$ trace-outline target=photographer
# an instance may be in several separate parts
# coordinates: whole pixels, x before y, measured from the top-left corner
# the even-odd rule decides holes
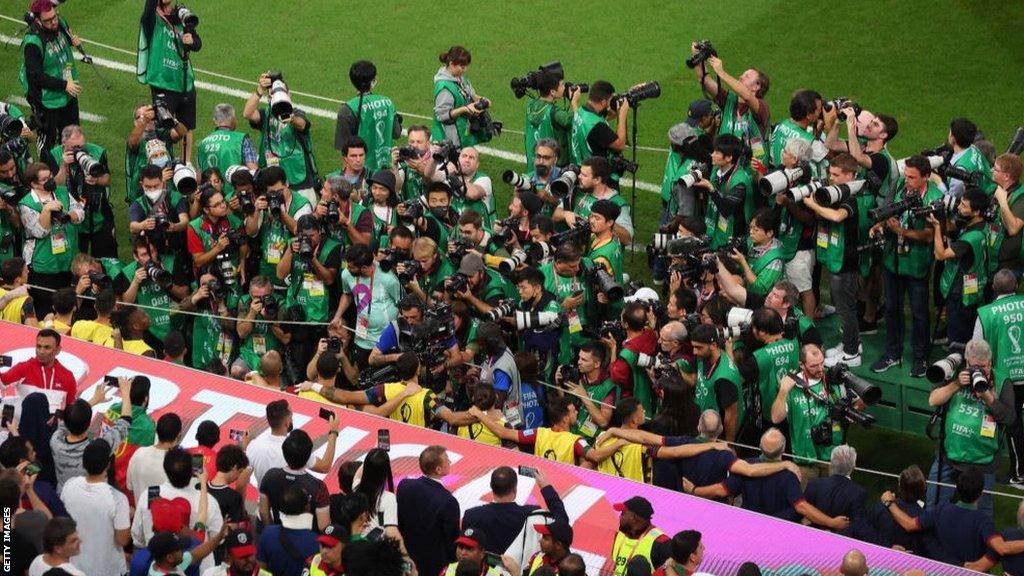
[[[519,350],[529,352],[537,355],[541,377],[548,378],[554,370],[559,354],[559,329],[562,321],[561,308],[555,294],[545,289],[545,276],[534,267],[528,266],[513,274],[519,297],[514,309],[501,319],[517,332]]]
[[[895,193],[899,177],[899,171],[895,161],[887,147],[888,142],[895,138],[898,132],[898,124],[895,118],[885,115],[878,115],[866,110],[860,110],[859,106],[847,101],[838,103],[824,113],[824,122],[827,127],[826,146],[833,152],[846,153],[852,156],[857,165],[871,173],[870,180],[877,182],[871,186],[876,199],[889,203]],[[844,115],[847,128],[847,142],[840,141],[839,134],[842,118],[840,114]],[[871,195],[862,195],[857,199],[863,210],[871,207],[864,204],[871,199]]]
[[[579,86],[575,86],[571,93],[567,94],[564,79],[554,72],[542,71],[537,78],[536,85],[538,94],[536,98],[527,99],[525,107],[526,115],[524,130],[524,140],[527,172],[535,171],[535,154],[539,143],[546,139],[554,140],[558,145],[557,159],[553,164],[565,167],[569,162],[569,138],[573,123],[574,114],[578,110],[581,91]],[[566,98],[570,99],[570,110],[556,104],[556,100]]]
[[[572,211],[566,210],[560,207],[556,208],[553,218],[555,222],[563,221],[568,228],[576,228],[578,219],[589,217],[595,203],[603,200],[618,206],[619,210],[613,218],[612,231],[624,247],[631,244],[634,232],[633,222],[628,201],[615,189],[611,187],[612,179],[611,166],[605,158],[593,156],[583,161],[580,168],[578,186],[585,194],[581,195]]]
[[[829,286],[834,306],[839,314],[842,328],[842,344],[825,352],[831,364],[842,362],[851,367],[859,366],[862,362],[857,297],[860,280],[858,244],[859,202],[849,194],[840,202],[830,207],[820,206],[812,195],[804,200],[804,205],[812,211],[819,220],[816,245],[818,262],[830,273]],[[843,153],[833,158],[829,170],[831,185],[852,183],[860,166],[852,155]]]
[[[418,235],[431,238],[440,246],[447,246],[450,235],[455,224],[455,215],[450,206],[450,188],[446,182],[432,182],[427,189],[425,206],[421,216],[410,218],[410,205],[406,203],[397,204],[396,209],[399,220],[412,223]],[[407,202],[422,204],[422,200],[416,199]]]
[[[999,206],[999,214],[996,225],[998,237],[994,246],[990,244],[990,266],[995,265],[997,269],[1009,269],[1014,271],[1019,279],[1024,273],[1024,233],[1024,189],[1021,185],[1022,161],[1018,155],[1004,154],[996,158],[992,170],[992,178],[996,185],[993,195]]]
[[[775,194],[773,208],[779,216],[778,238],[782,244],[782,257],[785,264],[784,274],[786,279],[793,283],[799,291],[800,306],[805,314],[813,317],[817,308],[817,300],[814,287],[815,251],[816,215],[800,202],[794,201],[787,192]],[[781,168],[792,169],[809,160],[812,149],[808,141],[798,138],[791,138],[781,150]]]
[[[710,101],[705,100],[696,100],[689,106],[689,116],[686,122],[677,124],[669,130],[670,151],[663,173],[661,192],[662,209],[661,226],[668,224],[676,215],[692,216],[697,213],[696,199],[693,190],[680,181],[699,162],[706,161],[710,155],[710,145],[706,150],[703,145],[710,142],[710,138],[699,126],[703,118],[712,117]]]
[[[114,228],[114,216],[109,197],[109,186],[111,178],[106,152],[103,148],[86,140],[80,126],[72,123],[61,130],[61,144],[50,149],[46,160],[54,174],[54,179],[58,186],[65,186],[71,195],[82,203],[86,218],[78,228],[80,250],[99,258],[117,258],[117,245]],[[81,160],[96,162],[99,166],[83,164]],[[89,158],[79,158],[82,153]]]
[[[45,163],[37,162],[27,166],[25,177],[30,190],[21,200],[18,206],[20,218],[25,232],[25,252],[30,270],[29,285],[55,289],[69,285],[71,277],[69,272],[71,261],[78,252],[78,224],[85,218],[82,205],[52,178],[50,169]],[[51,312],[52,292],[34,288],[31,292],[38,318]]]
[[[171,329],[170,310],[173,302],[178,302],[189,294],[188,264],[176,258],[176,252],[159,253],[145,237],[136,237],[132,242],[132,253],[135,261],[124,266],[114,281],[114,289],[122,302],[141,305],[144,312],[149,316],[150,322],[145,338],[150,347],[162,354],[163,343]]]
[[[297,220],[303,216],[312,214],[312,207],[305,197],[292,191],[286,172],[279,166],[270,166],[260,170],[258,187],[266,193],[258,198],[255,206],[259,221],[259,232],[257,236],[257,242],[260,249],[260,259],[259,274],[276,279],[278,266],[287,248],[290,238],[297,234]]]
[[[395,105],[389,97],[371,93],[377,82],[377,69],[371,61],[360,60],[353,63],[349,70],[349,78],[358,95],[343,103],[337,115],[334,147],[347,156],[346,146],[351,142],[361,139],[366,157],[367,171],[371,173],[390,167],[389,156],[393,141],[401,137],[402,129],[402,116],[396,112]]]
[[[619,388],[617,394],[621,397],[635,396],[642,403],[649,414],[655,414],[657,400],[654,395],[649,377],[641,360],[642,357],[654,357],[658,352],[658,335],[649,325],[648,308],[645,302],[634,301],[626,303],[616,327],[625,334],[620,343],[614,334],[603,330],[600,336],[602,342],[608,347],[611,363],[609,367],[611,378]]]
[[[81,46],[81,40],[71,32],[66,21],[58,14],[55,3],[50,0],[36,0],[31,4],[30,13],[33,18],[21,42],[22,62],[20,76],[22,87],[39,125],[37,146],[42,152],[57,145],[61,132],[66,126],[79,123],[79,95],[82,89],[72,47]]]
[[[216,105],[213,110],[212,119],[215,126],[214,131],[200,142],[197,149],[199,170],[204,171],[212,167],[226,170],[228,166],[243,165],[254,172],[259,168],[257,152],[249,135],[237,130],[237,121],[234,107],[230,104],[222,103]],[[233,189],[229,183],[225,183],[224,194],[226,198],[232,195]]]
[[[468,208],[460,215],[458,223],[460,240],[467,242],[472,246],[467,249],[482,255],[495,255],[505,258],[509,257],[508,253],[504,247],[496,242],[492,234],[489,230],[490,226],[485,223],[481,215],[475,209]],[[453,241],[449,246],[449,252],[452,253]]]
[[[142,237],[153,244],[162,253],[178,253],[186,248],[186,232],[189,222],[187,201],[178,191],[168,188],[165,178],[166,172],[156,165],[147,163],[140,171],[139,176],[142,194],[133,201],[129,208],[129,230],[133,238]]]
[[[958,239],[947,244],[943,227],[950,224],[941,222],[932,214],[927,215],[927,221],[933,228],[933,246],[936,261],[945,262],[939,282],[940,293],[945,300],[946,326],[949,349],[962,349],[971,336],[977,315],[977,308],[982,303],[984,287],[987,283],[988,274],[985,225],[984,215],[988,209],[991,201],[983,190],[972,187],[965,190],[957,206],[952,225],[958,229]]]
[[[451,203],[452,208],[460,214],[466,210],[474,210],[480,214],[486,228],[491,228],[495,219],[495,204],[491,178],[483,172],[479,171],[480,157],[479,151],[472,147],[465,147],[460,152],[458,170],[453,173],[453,168],[449,168],[450,182],[455,181],[464,194],[460,193],[458,189],[452,188],[455,195]]]
[[[739,366],[739,371],[745,384],[745,388],[753,392],[747,397],[754,399],[754,405],[748,407],[751,412],[751,422],[759,433],[772,425],[771,408],[778,394],[780,380],[786,375],[800,370],[800,346],[795,340],[786,337],[782,319],[777,312],[769,308],[759,308],[753,312],[751,319],[751,334],[760,346],[750,354],[745,355]]]
[[[144,104],[136,107],[134,111],[132,129],[126,141],[126,199],[130,202],[134,201],[141,195],[140,182],[142,168],[148,164],[155,164],[162,169],[169,167],[173,145],[184,137],[188,130],[179,120],[173,117],[174,126],[168,129],[163,122],[157,122],[154,106]]]
[[[371,244],[373,229],[373,213],[352,198],[353,188],[342,176],[335,175],[325,178],[321,191],[319,200],[312,213],[323,222],[327,234],[344,248],[356,244]]]
[[[581,107],[575,109],[569,141],[569,159],[572,164],[580,165],[589,158],[597,156],[607,159],[615,152],[620,152],[625,149],[627,142],[627,120],[630,107],[628,100],[624,99],[619,101],[617,111],[612,111],[612,100],[615,95],[615,87],[605,80],[598,80],[592,84],[586,103]],[[607,119],[613,116],[617,119],[615,131],[610,126]]]
[[[359,198],[366,198],[368,179],[375,172],[368,169],[366,162],[367,146],[361,137],[355,136],[346,141],[341,149],[342,155],[342,167],[328,174],[325,179],[336,178],[342,180],[348,185],[349,193],[357,191]]]
[[[508,250],[514,250],[532,241],[531,229],[533,228],[533,221],[541,215],[546,207],[543,200],[535,193],[527,191],[519,191],[513,195],[508,206],[508,215],[504,220],[495,223],[495,228],[501,228],[500,232],[508,241],[505,245]],[[497,229],[492,233],[499,233]]]
[[[774,236],[779,222],[774,211],[769,208],[763,208],[756,212],[750,222],[749,237],[752,244],[750,255],[750,263],[740,250],[734,249],[728,257],[741,266],[748,292],[765,295],[781,277],[784,269],[781,242]],[[729,274],[720,259],[718,275]]]
[[[705,224],[707,229],[711,231],[711,249],[718,249],[732,238],[742,237],[747,234],[747,224],[753,216],[754,206],[754,185],[746,156],[747,151],[743,142],[731,134],[721,134],[715,138],[711,158],[714,170],[710,180],[705,177],[693,185],[705,189],[708,194],[705,203]]]
[[[768,76],[760,70],[755,68],[746,69],[738,80],[724,71],[724,64],[710,46],[711,53],[692,69],[706,92],[722,110],[721,124],[718,135],[730,134],[739,139],[750,149],[752,158],[763,165],[757,169],[760,171],[767,160],[766,153],[767,137],[769,133],[770,115],[769,108],[765,98],[770,86]],[[692,43],[691,52],[695,55],[701,52],[701,43]],[[717,76],[717,80],[707,72],[708,64]]]
[[[19,134],[0,138],[0,184],[7,184],[13,186],[20,181],[20,177],[27,165],[31,160],[29,139],[39,141],[30,125],[34,120],[30,117],[26,117],[25,113],[17,106],[9,102],[0,101],[0,118],[7,117],[12,120],[20,121],[21,129]],[[13,165],[9,164],[13,159]]]
[[[603,343],[592,341],[584,344],[579,350],[576,365],[565,365],[559,366],[555,379],[569,394],[568,399],[577,405],[578,413],[577,419],[571,428],[572,433],[582,436],[589,444],[594,444],[599,434],[610,425],[615,404],[618,400],[620,391],[610,377],[607,368],[607,350]]]
[[[197,312],[192,318],[191,367],[200,370],[209,370],[211,366],[217,366],[221,374],[225,374],[236,351],[235,331],[235,320],[231,319],[234,315],[231,309],[237,307],[238,296],[226,290],[219,279],[212,273],[204,273],[199,276],[196,290],[182,301],[180,309],[185,312]]]
[[[943,428],[939,452],[929,472],[927,503],[946,502],[952,491],[944,486],[938,488],[932,482],[954,483],[959,475],[970,469],[983,472],[985,489],[989,490],[993,487],[999,445],[1004,429],[1012,425],[1019,416],[1015,411],[1014,390],[1008,378],[997,379],[993,373],[992,350],[985,340],[972,340],[967,343],[963,353],[965,366],[954,378],[934,388],[928,398],[928,405],[939,409]],[[991,496],[986,494],[980,499],[979,508],[991,517],[993,508]]]
[[[279,342],[286,345],[290,342],[291,335],[284,331],[280,324],[266,322],[262,320],[279,320],[281,306],[273,294],[273,285],[270,277],[256,276],[250,283],[248,292],[238,300],[236,333],[240,341],[239,348],[239,356],[230,367],[230,376],[237,379],[243,379],[246,374],[259,366],[261,357],[271,350],[279,350]]]
[[[277,280],[284,280],[288,287],[285,304],[289,308],[298,307],[304,310],[306,322],[329,322],[332,305],[335,301],[335,282],[342,265],[342,249],[334,239],[324,237],[319,222],[314,216],[306,215],[298,218],[295,237],[291,241],[276,269]],[[301,364],[313,353],[312,347],[321,335],[321,328],[314,326],[295,326],[294,330],[302,332],[305,337],[300,338],[306,346],[306,350],[295,350],[295,360]]]
[[[905,331],[904,316],[904,298],[909,298],[913,320],[911,336],[913,359],[910,375],[918,379],[925,375],[930,344],[929,321],[929,296],[928,283],[932,262],[932,245],[933,233],[923,217],[912,215],[909,209],[872,226],[871,235],[886,234],[889,241],[883,248],[883,277],[885,296],[886,340],[885,352],[871,367],[873,372],[881,373],[902,362]],[[943,193],[930,179],[931,167],[926,157],[915,155],[907,159],[903,179],[893,199],[896,203],[917,198],[924,207],[943,198]]]
[[[588,253],[588,258],[592,261],[594,266],[601,266],[614,279],[615,283],[620,285],[623,281],[623,245],[618,237],[613,234],[613,230],[617,228],[616,220],[619,216],[620,209],[618,205],[608,200],[600,200],[591,206],[588,220],[590,224],[591,236]],[[621,308],[621,302],[611,302],[608,294],[599,291],[595,299],[602,304],[612,304],[609,308],[613,317]]]
[[[543,201],[543,207],[537,211],[538,215],[552,217],[557,207],[565,207],[568,200],[550,193],[550,185],[562,175],[562,169],[557,164],[561,155],[567,148],[561,145],[554,138],[541,138],[536,141],[532,153],[529,157],[533,163],[533,169],[524,175],[528,181],[530,189]],[[569,190],[569,199],[573,191]]]
[[[285,90],[290,104],[290,93],[279,72],[269,71],[260,75],[255,91],[247,98],[243,111],[243,116],[249,123],[252,128],[260,130],[261,135],[259,153],[261,166],[278,166],[284,171],[294,193],[315,204],[316,200],[315,188],[317,173],[310,135],[311,124],[305,112],[297,107],[292,108],[290,114],[278,116],[271,112],[272,105],[261,106],[260,101],[264,95],[269,96],[272,90]]]
[[[401,201],[406,201],[419,198],[425,193],[426,187],[433,179],[436,167],[436,163],[433,157],[430,143],[431,135],[430,129],[423,125],[413,125],[407,129],[407,146],[400,148],[392,148],[391,165],[391,170],[394,174],[397,182],[394,190],[400,190],[399,197]]]
[[[357,365],[362,369],[366,369],[370,352],[388,324],[396,319],[398,315],[397,305],[401,298],[401,287],[396,277],[392,274],[381,270],[379,264],[374,261],[373,254],[367,245],[357,244],[348,249],[344,255],[346,266],[340,275],[342,294],[338,307],[330,323],[330,331],[335,334],[345,328],[343,317],[350,306],[355,305],[355,348],[353,355]]]
[[[369,179],[370,195],[364,202],[364,207],[373,215],[372,226],[372,241],[368,244],[376,250],[385,249],[389,244],[389,234],[398,224],[398,217],[395,207],[398,202],[395,173],[388,170],[380,170]]]
[[[0,262],[22,254],[22,228],[17,205],[18,194],[15,190],[11,189],[0,183]],[[0,151],[0,157],[6,152]]]
[[[972,180],[976,179],[973,184],[990,195],[995,191],[996,185],[993,181],[991,167],[988,159],[975,143],[979,136],[979,130],[973,122],[966,118],[956,118],[951,121],[946,145],[953,150],[947,164],[952,168],[961,168],[972,176]],[[953,196],[962,196],[969,183],[957,178],[950,177],[946,179],[948,189],[947,193]]]
[[[501,300],[514,297],[513,289],[498,272],[485,266],[483,259],[480,255],[469,253],[463,257],[458,270],[454,276],[446,279],[445,288],[448,297],[465,301],[474,309],[478,317],[482,317],[490,313],[494,306],[498,305]],[[460,282],[463,288],[459,291],[456,282]]]
[[[251,232],[247,219],[245,232],[242,228],[242,222],[228,211],[224,196],[212,188],[206,187],[199,197],[203,214],[191,221],[187,233],[187,248],[193,259],[193,267],[197,271],[218,262],[222,265],[222,270],[230,272],[229,276],[222,276],[221,281],[234,280],[240,272],[239,264],[242,260],[242,246],[234,241]]]
[[[469,119],[482,113],[486,108],[477,104],[484,99],[477,94],[465,74],[471,62],[471,54],[465,47],[454,45],[438,56],[442,65],[434,76],[434,93],[433,123],[429,139],[435,142],[447,141],[461,147],[487,141],[491,138],[480,138],[480,134],[472,131],[473,127]]]
[[[436,243],[431,238],[421,237],[412,242],[411,259],[417,262],[419,269],[411,281],[405,284],[405,289],[416,295],[424,302],[429,304],[435,299],[437,294],[443,291],[446,279],[450,278],[455,273],[455,269],[448,258],[444,257],[438,252]],[[404,274],[406,269],[404,263],[399,263],[395,273]]]
[[[189,161],[192,147],[192,132],[196,126],[196,96],[193,71],[189,53],[201,50],[202,42],[196,30],[198,18],[183,6],[174,4],[174,0],[146,0],[141,20],[136,74],[140,83],[149,85],[154,104],[162,107],[174,117],[181,120],[188,130],[184,140],[185,161]]]
[[[581,256],[577,247],[571,243],[563,243],[557,247],[552,261],[541,265],[539,269],[545,278],[544,290],[553,293],[560,303],[561,310],[566,314],[559,334],[557,363],[561,366],[570,363],[573,358],[573,352],[589,340],[583,333],[583,327],[589,325],[590,306],[594,303],[591,284],[585,274],[581,274]]]
[[[783,152],[790,140],[804,140],[809,146],[815,142],[815,131],[823,112],[823,100],[821,94],[812,90],[798,90],[792,97],[789,104],[789,113],[790,117],[775,125],[770,136],[771,145],[768,158],[768,167],[773,170],[783,166]]]
[[[416,343],[416,327],[421,325],[424,320],[425,304],[416,294],[408,294],[398,304],[398,317],[386,326],[370,353],[368,360],[369,366],[377,367],[395,363],[403,352],[413,350]],[[462,363],[457,341],[453,337],[448,343],[448,347],[445,352],[446,360],[439,368],[450,368]]]
[[[503,429],[505,425],[515,429],[521,429],[526,422],[525,413],[527,409],[524,389],[513,353],[507,348],[500,325],[493,322],[486,322],[478,325],[476,341],[478,351],[483,357],[479,374],[479,381],[490,384],[497,395],[496,406],[500,408],[505,418],[505,423],[498,423]],[[497,435],[505,439],[488,425],[489,429]],[[480,419],[481,423],[487,424],[484,419]]]
[[[695,359],[694,368],[696,372],[695,399],[700,412],[710,409],[714,410],[722,416],[725,440],[735,441],[740,426],[743,422],[746,408],[741,393],[742,388],[740,371],[736,368],[731,356],[722,349],[723,344],[719,339],[718,329],[713,325],[700,323],[690,335]]]

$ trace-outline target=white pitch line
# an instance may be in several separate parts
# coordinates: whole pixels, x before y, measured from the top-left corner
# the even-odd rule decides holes
[[[106,122],[107,118],[103,116],[84,111],[80,111],[79,114],[80,119],[95,123],[102,123]],[[20,106],[29,107],[30,105],[24,97],[13,95],[9,95],[7,101],[16,104]]]

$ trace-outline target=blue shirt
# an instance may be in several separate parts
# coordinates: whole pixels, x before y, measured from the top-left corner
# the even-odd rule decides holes
[[[724,482],[729,495],[734,496],[742,492],[743,497],[742,508],[790,521],[799,521],[801,517],[795,508],[804,498],[797,477],[787,469],[761,478],[748,478],[737,475],[729,475]],[[751,463],[759,463],[758,457],[746,460]]]
[[[542,391],[539,386],[533,383],[521,382],[521,398],[524,420],[524,427],[527,429],[541,427],[544,423],[544,415],[541,400]],[[498,371],[494,374],[496,380],[500,377],[508,381],[508,376],[502,372]]]
[[[1013,576],[1024,576],[1024,554],[1014,554],[1016,555],[1004,556],[1001,559],[1002,566],[1004,573]],[[1018,528],[1013,528],[1002,531],[1003,538],[1006,542],[1024,540],[1024,529]],[[990,549],[987,555],[993,561],[999,561],[999,555]]]
[[[259,540],[257,551],[257,561],[264,563],[268,571],[278,576],[299,576],[305,567],[305,561],[320,551],[316,533],[311,530],[301,530],[285,529],[279,525],[272,525],[264,528]],[[282,530],[285,536],[294,546],[296,552],[301,558],[294,557],[282,544]]]
[[[652,472],[652,481],[654,485],[682,492],[681,477],[685,477],[699,487],[716,484],[725,480],[729,470],[736,457],[732,452],[719,450],[711,450],[690,458],[664,459],[655,459]],[[664,437],[664,446],[671,447],[701,442],[704,440],[685,436]]]
[[[959,566],[970,561],[976,561],[986,552],[988,543],[997,535],[993,520],[989,515],[974,508],[952,503],[945,503],[929,508],[916,518],[917,526],[922,530],[934,530],[939,540],[935,559]]]
[[[511,387],[512,381],[508,374],[496,368],[493,373],[494,382],[493,387],[496,392],[508,392]]]

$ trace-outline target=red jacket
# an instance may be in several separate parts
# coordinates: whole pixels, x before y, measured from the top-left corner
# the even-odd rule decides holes
[[[652,356],[656,354],[658,349],[658,338],[656,332],[646,327],[640,334],[624,342],[623,347],[639,354],[644,354]],[[625,396],[632,396],[634,384],[629,364],[620,357],[615,359],[610,368],[611,378],[616,385],[620,388]]]
[[[44,390],[56,390],[65,392],[65,408],[69,407],[75,400],[77,396],[77,385],[74,375],[57,360],[54,360],[53,366],[49,368],[43,367],[36,358],[31,358],[16,365],[0,375],[0,382],[6,385],[21,383]]]

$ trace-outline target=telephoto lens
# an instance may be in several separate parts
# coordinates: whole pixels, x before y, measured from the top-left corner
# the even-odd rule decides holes
[[[510,300],[504,300],[499,305],[492,308],[489,312],[487,316],[488,321],[495,322],[505,317],[512,316],[516,306],[514,301]]]
[[[801,202],[807,198],[812,196],[814,192],[821,188],[823,184],[819,181],[813,180],[805,184],[788,189],[784,193],[792,202]]]
[[[561,314],[557,312],[537,312],[517,311],[513,313],[517,329],[521,330],[545,328],[560,326]]]
[[[697,182],[708,177],[711,171],[709,165],[702,163],[696,163],[690,167],[688,172],[679,178],[678,181],[687,187],[692,187]]]
[[[932,384],[941,384],[952,380],[960,371],[964,363],[964,358],[962,354],[958,353],[952,353],[929,366],[926,371],[926,377]]]
[[[73,151],[74,158],[83,173],[91,177],[96,178],[102,176],[105,172],[103,165],[98,161],[90,156],[83,148],[75,148]]]
[[[278,119],[282,121],[292,116],[294,109],[287,86],[283,80],[275,80],[272,84],[269,91],[271,113]]]
[[[193,194],[198,189],[198,181],[196,171],[190,164],[180,161],[175,161],[173,166],[172,181],[177,191],[186,196]]]
[[[797,184],[806,183],[810,177],[810,170],[805,166],[798,166],[793,168],[776,170],[759,179],[758,184],[758,188],[761,193],[766,196],[783,192]]]
[[[517,190],[529,191],[533,189],[532,181],[525,175],[507,169],[502,176],[502,180],[507,184]]]
[[[814,198],[817,203],[826,207],[832,207],[861,192],[865,185],[865,180],[857,180],[845,184],[833,185],[821,188],[814,192]]]
[[[564,168],[558,178],[550,183],[550,190],[553,195],[561,197],[566,197],[575,189],[579,172],[579,167],[575,165],[571,165]]]
[[[528,259],[528,255],[524,250],[518,249],[513,252],[510,258],[504,259],[499,263],[498,268],[501,273],[507,276],[511,275],[518,267],[526,263]]]

